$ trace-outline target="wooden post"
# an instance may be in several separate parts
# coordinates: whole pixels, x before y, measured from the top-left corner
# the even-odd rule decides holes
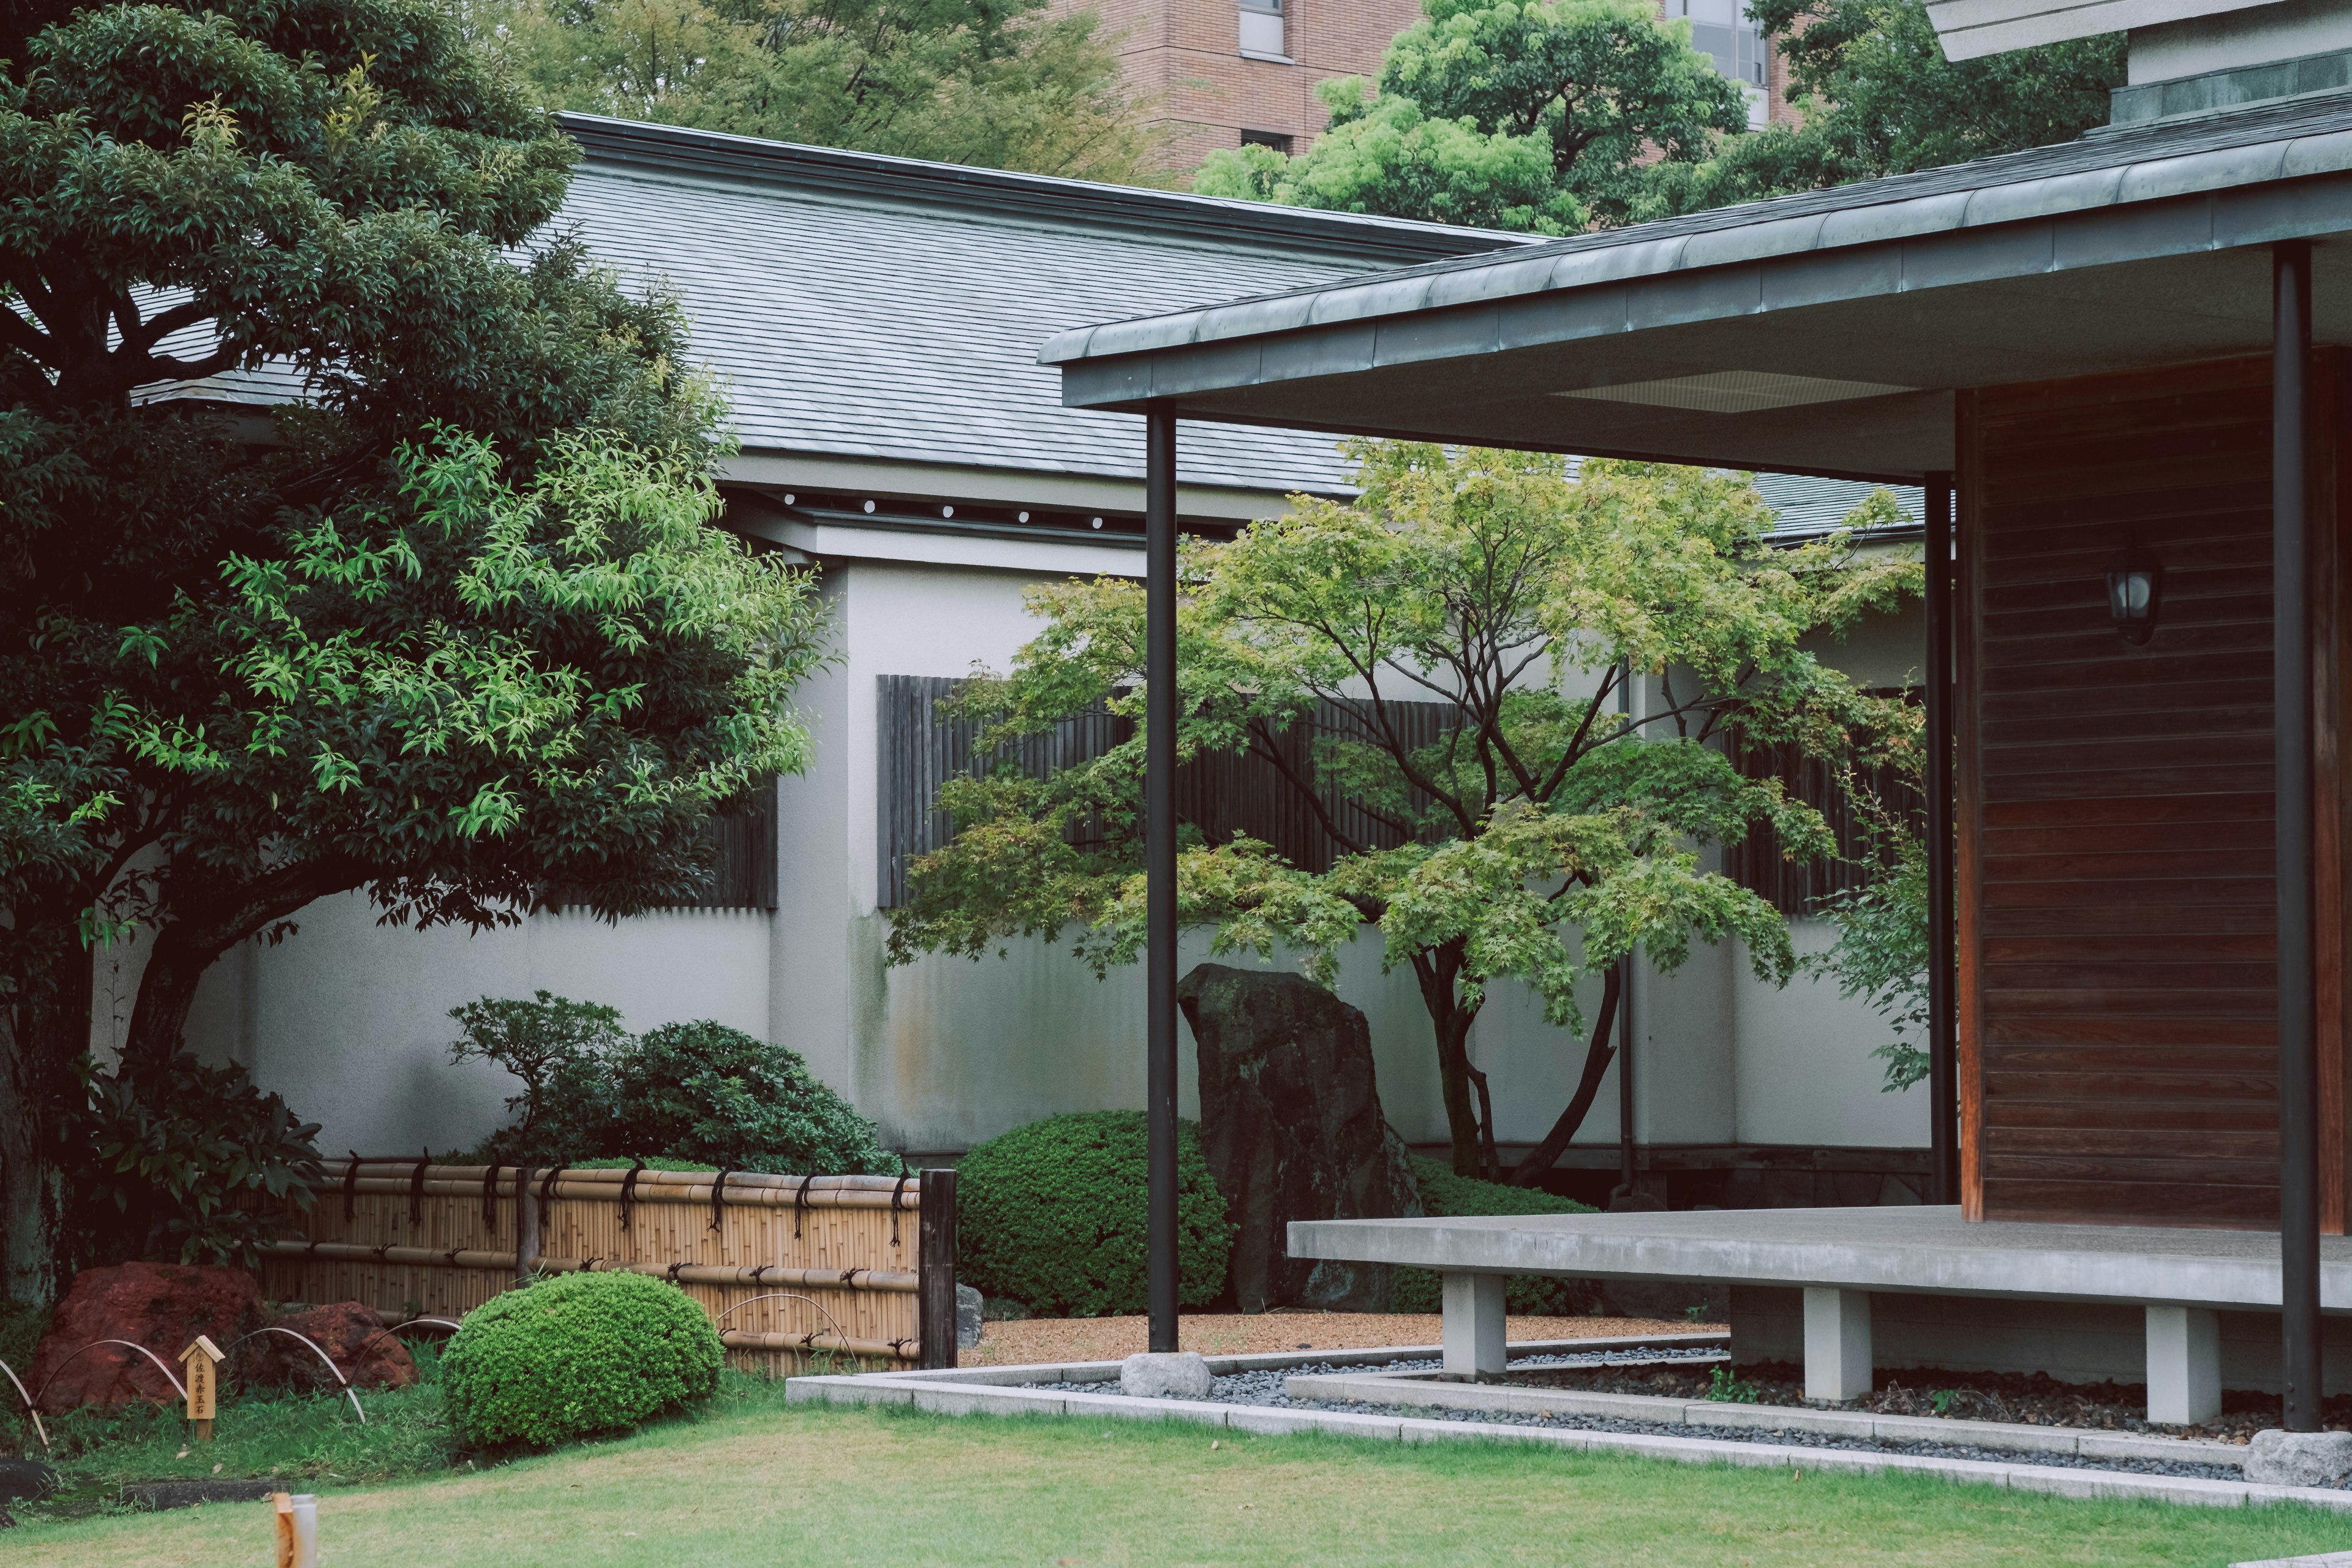
[[[519,1287],[531,1283],[533,1261],[540,1252],[541,1242],[530,1189],[535,1173],[528,1166],[519,1168],[517,1175],[516,1270],[514,1283]]]
[[[1147,1174],[1148,1349],[1154,1353],[1179,1350],[1178,1122],[1178,921],[1175,776],[1177,765],[1177,418],[1173,405],[1160,401],[1147,409],[1146,478],[1147,710],[1146,806]]]
[[[956,1173],[951,1169],[927,1169],[921,1173],[919,1196],[919,1366],[926,1369],[952,1369],[958,1364],[957,1300],[955,1268],[956,1246]]]
[[[1931,1165],[1927,1202],[1937,1205],[1960,1203],[1958,1050],[1956,1013],[1957,956],[1953,812],[1953,686],[1952,599],[1953,477],[1939,471],[1927,476],[1925,500],[1926,739],[1927,754],[1925,776],[1927,892],[1929,904],[1928,1031]]]
[[[271,1496],[275,1516],[277,1551],[276,1559],[277,1568],[297,1568],[297,1545],[291,1494],[278,1492]]]
[[[205,1335],[200,1334],[180,1354],[186,1394],[186,1415],[196,1441],[211,1440],[215,1411],[217,1365],[226,1356]]]

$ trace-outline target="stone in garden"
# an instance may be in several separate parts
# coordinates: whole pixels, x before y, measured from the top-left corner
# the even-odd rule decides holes
[[[147,1357],[120,1346],[103,1345],[76,1356],[80,1348],[104,1339],[127,1340],[142,1346],[169,1365],[200,1332],[225,1349],[266,1321],[267,1309],[253,1276],[235,1268],[136,1262],[80,1272],[56,1310],[50,1331],[37,1349],[25,1384],[37,1393],[47,1384],[40,1406],[50,1413],[84,1405],[112,1406],[136,1401],[174,1402],[178,1397],[170,1382]]]
[[[409,1386],[418,1381],[419,1372],[408,1351],[396,1336],[385,1331],[372,1309],[361,1302],[347,1301],[301,1309],[269,1320],[269,1327],[301,1334],[326,1352],[351,1384],[362,1390]],[[265,1332],[240,1347],[233,1361],[239,1380],[253,1385],[334,1394],[342,1386],[308,1347],[282,1333]]]
[[[58,1473],[45,1462],[28,1458],[0,1458],[0,1504],[22,1500],[37,1500],[49,1495],[58,1486]]]
[[[982,1336],[984,1304],[982,1293],[973,1287],[958,1283],[956,1288],[957,1300],[957,1342],[960,1349],[968,1349],[979,1345]]]
[[[2305,1433],[2267,1428],[2253,1435],[2244,1464],[2246,1480],[2258,1484],[2305,1487],[2335,1487],[2352,1475],[2352,1432]]]
[[[1127,1357],[1121,1364],[1120,1391],[1128,1396],[1147,1398],[1208,1399],[1213,1390],[1213,1376],[1203,1358],[1196,1352],[1145,1353]]]
[[[1386,1123],[1378,1094],[1368,1025],[1363,1013],[1298,975],[1203,963],[1181,981],[1177,996],[1197,1042],[1202,1152],[1238,1228],[1229,1275],[1239,1310],[1252,1313],[1280,1306],[1378,1311],[1388,1306],[1390,1270],[1384,1266],[1331,1260],[1293,1260],[1286,1255],[1286,1227],[1291,1221],[1414,1216],[1423,1213],[1405,1149]]]

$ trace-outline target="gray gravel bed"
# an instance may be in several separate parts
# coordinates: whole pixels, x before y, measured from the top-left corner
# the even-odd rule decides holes
[[[1683,1424],[1651,1423],[1613,1416],[1469,1409],[1357,1402],[1291,1400],[1283,1392],[1287,1376],[1437,1370],[1440,1361],[1427,1359],[1391,1363],[1375,1369],[1350,1363],[1326,1363],[1274,1370],[1252,1371],[1215,1377],[1212,1400],[1225,1404],[1514,1426],[1656,1436],[1701,1436],[1716,1440],[2119,1472],[2177,1478],[2237,1481],[2244,1479],[2239,1468],[2158,1459],[2094,1458],[2082,1456],[1993,1450],[1965,1443],[1899,1442],[1848,1437],[1817,1432],[1742,1427],[1709,1427],[1699,1433]],[[1513,1358],[1509,1366],[1640,1364],[1669,1360],[1721,1360],[1723,1352],[1700,1348],[1659,1348],[1619,1352]],[[1055,1392],[1118,1394],[1116,1379],[1105,1382],[1027,1384],[1021,1386]]]

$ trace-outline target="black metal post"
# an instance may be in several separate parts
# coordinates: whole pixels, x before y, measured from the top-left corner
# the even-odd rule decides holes
[[[1630,1199],[1636,1184],[1635,1100],[1633,1016],[1633,963],[1630,953],[1620,962],[1621,985],[1617,1016],[1621,1180],[1620,1191]],[[1628,660],[1620,662],[1617,709],[1622,722],[1631,721],[1633,672]]]
[[[2273,246],[2273,554],[2274,774],[2281,1250],[2283,1424],[2288,1431],[2318,1431],[2321,1415],[2317,1093],[2312,921],[2312,659],[2306,582],[2306,384],[2311,342],[2310,246],[2298,240]]]
[[[1176,416],[1169,406],[1154,405],[1147,411],[1146,495],[1147,696],[1146,869],[1147,873],[1147,1035],[1149,1349],[1156,1353],[1178,1350],[1177,1147],[1177,904],[1174,804],[1177,712]]]
[[[1929,917],[1928,1035],[1931,1140],[1930,1204],[1949,1205],[1960,1202],[1956,994],[1957,978],[1953,792],[1953,487],[1950,474],[1930,473],[1925,485],[1926,744],[1926,824]]]

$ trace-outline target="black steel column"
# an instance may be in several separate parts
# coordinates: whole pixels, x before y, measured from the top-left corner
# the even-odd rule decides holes
[[[1929,910],[1928,1035],[1931,1137],[1930,1204],[1949,1205],[1960,1202],[1956,994],[1957,973],[1953,797],[1953,487],[1950,474],[1930,473],[1925,486],[1926,748],[1926,831],[1927,895]]]
[[[1177,1151],[1177,935],[1176,847],[1173,795],[1177,728],[1175,413],[1156,405],[1148,410],[1146,472],[1147,714],[1146,852],[1147,890],[1147,1036],[1149,1350],[1171,1353],[1178,1349]]]
[[[2289,1431],[2317,1431],[2321,1415],[2317,1092],[2312,921],[2312,659],[2306,585],[2306,381],[2310,353],[2310,247],[2304,241],[2273,246],[2273,568],[2274,630],[2273,681],[2280,1174],[2283,1424]]]

